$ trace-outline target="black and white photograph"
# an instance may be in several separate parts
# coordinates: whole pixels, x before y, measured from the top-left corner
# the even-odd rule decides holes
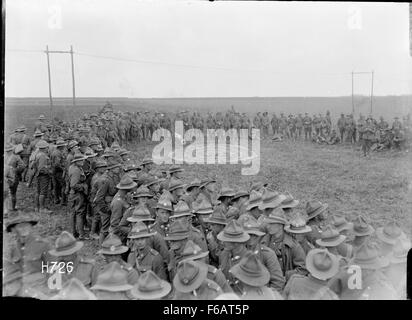
[[[3,0],[3,49],[2,74],[4,123],[2,297],[6,299],[59,300],[168,300],[152,311],[155,320],[177,314],[194,318],[225,314],[248,317],[249,300],[407,300],[407,256],[412,244],[412,3],[385,2],[211,1],[199,0]],[[207,307],[177,307],[178,300],[207,300]]]

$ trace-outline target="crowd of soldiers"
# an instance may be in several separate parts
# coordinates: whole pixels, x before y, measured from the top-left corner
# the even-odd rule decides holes
[[[407,236],[394,220],[376,230],[361,213],[352,222],[343,214],[330,213],[328,204],[309,198],[304,210],[298,209],[300,200],[272,189],[266,182],[255,181],[246,188],[235,189],[211,177],[199,177],[191,181],[185,181],[185,169],[176,165],[168,166],[156,165],[149,156],[134,160],[125,145],[136,136],[143,140],[150,140],[150,134],[160,126],[171,127],[172,123],[159,114],[156,122],[142,121],[139,127],[132,121],[149,116],[115,113],[111,105],[106,105],[98,115],[87,115],[72,123],[48,124],[44,116],[40,116],[32,139],[25,134],[25,127],[17,128],[5,146],[5,181],[9,199],[5,228],[12,236],[11,248],[3,260],[3,295],[31,297],[42,299],[77,299],[84,300],[107,299],[191,299],[200,300],[223,299],[257,299],[261,300],[304,299],[334,300],[341,299],[406,299],[406,257],[411,244]],[[67,207],[70,223],[53,244],[38,234],[35,227],[39,220],[35,216],[49,217],[54,214],[47,205],[52,203]],[[34,210],[18,208],[16,195],[20,181],[35,191]],[[103,257],[104,265],[98,267],[95,259],[80,254],[85,242],[100,246],[96,254]],[[361,286],[350,286],[351,265],[359,266]],[[188,123],[184,112],[181,116],[185,126],[203,126],[196,114]],[[50,286],[50,277],[56,275],[55,265],[62,280],[62,288]],[[212,120],[226,129],[226,117]],[[279,130],[286,130],[281,116]],[[295,131],[285,131],[290,135]]]

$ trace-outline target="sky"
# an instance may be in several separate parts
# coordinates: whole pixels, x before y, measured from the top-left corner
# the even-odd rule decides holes
[[[352,93],[351,71],[374,72],[373,95],[389,95],[412,94],[412,58],[409,51],[409,5],[405,3],[340,3],[334,2],[314,3],[243,1],[105,0],[8,0],[6,4],[6,80],[5,89],[6,97],[48,97],[47,58],[44,49],[68,51],[73,45],[76,97],[121,97],[140,98],[207,97],[346,96]],[[53,97],[69,97],[73,94],[70,54],[50,54]],[[354,93],[369,95],[371,90],[371,74],[355,75]]]

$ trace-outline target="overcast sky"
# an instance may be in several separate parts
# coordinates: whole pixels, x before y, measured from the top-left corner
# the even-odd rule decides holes
[[[77,0],[63,1],[41,0],[15,0],[6,2],[6,97],[48,97],[48,88],[46,55],[40,51],[48,45],[50,50],[68,50],[72,44],[75,52],[144,62],[123,61],[79,55],[74,55],[75,67],[76,93],[78,97],[191,97],[278,96],[338,96],[351,94],[351,71],[375,71],[374,95],[412,94],[412,58],[409,54],[409,8],[407,3],[334,3],[215,2],[201,1]],[[54,54],[51,58],[52,88],[54,97],[70,97],[72,93],[70,55]],[[356,76],[355,94],[370,94],[370,75]],[[35,50],[35,52],[23,52],[9,51],[16,50]]]

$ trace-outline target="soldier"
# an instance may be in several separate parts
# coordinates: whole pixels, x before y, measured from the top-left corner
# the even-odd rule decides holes
[[[366,125],[367,124],[365,119],[363,115],[361,114],[360,113],[359,119],[357,125],[358,137],[358,141],[361,143],[363,143],[363,135],[365,131]]]
[[[345,243],[346,236],[342,235],[335,229],[329,225],[323,230],[321,234],[321,238],[316,240],[316,244],[320,247],[326,248],[329,252],[337,257],[341,267],[346,266],[350,258],[352,258],[353,249],[350,245]],[[344,245],[346,247],[343,251]]]
[[[48,155],[47,156],[48,143],[44,141],[40,141],[37,146],[39,150],[36,154],[33,163],[33,170],[34,174],[28,183],[28,186],[30,186],[33,178],[37,179],[36,180],[36,186],[37,190],[36,199],[36,209],[43,213],[49,214],[52,212],[45,207],[45,199],[49,190],[49,185],[51,166],[50,159]]]
[[[235,220],[231,220],[225,227],[218,235],[217,238],[219,241],[223,242],[224,250],[220,253],[219,258],[220,263],[219,268],[224,274],[232,287],[235,286],[235,280],[229,271],[232,266],[238,263],[243,256],[248,252],[249,252],[246,248],[246,244],[250,237],[243,229],[243,227]]]
[[[269,136],[269,132],[270,120],[268,114],[268,112],[264,112],[261,120],[261,124],[263,129],[263,137],[264,139],[268,137]]]
[[[192,261],[184,261],[177,267],[177,272],[173,279],[173,284],[176,291],[174,300],[213,300],[223,292],[219,285],[207,278],[208,270],[207,265]]]
[[[375,133],[375,125],[374,127],[372,120],[374,120],[370,117],[368,117],[367,121],[362,133],[362,145],[363,155],[366,157],[370,155],[370,153],[371,147],[376,138]]]
[[[305,252],[297,241],[284,232],[284,226],[288,223],[282,209],[276,207],[272,212],[265,220],[267,232],[270,235],[268,243],[268,247],[276,253],[284,275],[287,282],[291,276],[296,273],[306,275],[307,271],[305,267]]]
[[[290,114],[287,121],[287,130],[288,138],[296,140],[296,122],[294,116]]]
[[[338,296],[328,287],[328,280],[334,277],[339,271],[339,259],[334,255],[330,253],[325,249],[313,249],[308,254],[306,258],[306,265],[310,274],[306,276],[296,274],[291,277],[286,286],[283,293],[285,299],[292,300],[339,300]]]
[[[10,210],[16,211],[17,196],[17,192],[18,186],[25,168],[24,163],[18,154],[15,153],[16,147],[10,145],[6,145],[5,150],[7,154],[5,158],[5,163],[4,167],[5,171],[5,178],[8,186],[11,202],[11,206]]]
[[[66,165],[65,163],[66,157],[64,150],[64,148],[68,144],[62,140],[58,140],[56,143],[56,149],[54,149],[50,156],[52,168],[52,175],[54,191],[55,204],[63,203],[61,204],[65,206],[67,201],[66,196],[64,190],[65,190],[65,186],[64,173]]]
[[[253,189],[250,193],[249,199],[246,208],[246,213],[240,218],[242,219],[245,217],[252,217],[257,220],[258,220],[261,215],[261,211],[259,208],[260,205],[262,200],[262,194],[254,190]]]
[[[235,190],[229,187],[225,187],[224,185],[221,190],[219,196],[218,194],[217,200],[221,202],[217,205],[221,207],[222,207],[224,213],[226,214],[229,208],[231,201],[232,197],[236,194]]]
[[[133,189],[138,185],[127,175],[124,175],[120,182],[115,186],[118,190],[111,202],[110,207],[111,214],[109,232],[121,236],[120,227],[120,223],[124,213],[130,205],[128,203],[126,199],[126,195]]]
[[[314,200],[307,202],[306,207],[307,224],[311,227],[312,231],[311,233],[307,235],[307,240],[313,245],[315,245],[317,239],[320,239],[321,230],[324,225],[325,221],[326,221],[327,215],[328,204],[320,203],[322,202]]]
[[[397,117],[394,118],[395,120],[392,125],[392,129],[395,135],[398,134],[399,134],[399,132],[403,129],[402,124],[399,120],[399,117],[395,116]]]
[[[80,240],[88,239],[85,234],[84,225],[84,221],[86,213],[86,198],[89,191],[88,186],[86,182],[86,176],[83,170],[83,168],[85,157],[80,153],[74,154],[74,156],[68,171],[69,185],[70,191],[69,195],[69,199],[70,207],[72,211],[71,216],[71,223],[72,233],[75,237],[78,236]]]
[[[173,198],[172,202],[174,206],[175,205],[176,205],[184,194],[184,191],[186,187],[186,183],[185,185],[180,179],[172,179],[170,182],[169,186],[169,190]]]
[[[241,216],[247,212],[247,209],[246,209],[248,202],[247,204],[249,197],[249,192],[243,189],[241,189],[236,192],[236,193],[232,198],[232,206],[238,209],[239,211],[239,216]]]
[[[38,120],[35,124],[35,128],[33,129],[37,130],[37,129],[44,133],[48,132],[48,129],[46,125],[46,119],[44,115],[42,113],[38,118],[39,122]]]
[[[261,231],[261,227],[255,219],[251,217],[243,220],[242,223],[244,230],[249,234],[250,238],[246,245],[246,248],[255,254],[268,271],[270,275],[270,278],[267,284],[269,287],[281,293],[285,284],[285,279],[277,257],[275,253],[269,248],[261,243],[261,239],[265,234],[265,232]]]
[[[391,221],[382,227],[376,229],[376,235],[379,240],[379,255],[385,257],[389,257],[393,253],[394,247],[398,240],[402,237],[403,233],[396,221]]]
[[[311,227],[306,225],[306,219],[303,218],[300,213],[298,213],[294,215],[294,216],[290,221],[289,225],[285,226],[284,229],[288,234],[300,244],[306,255],[310,250],[315,248],[307,239],[307,234],[311,232],[312,231]]]
[[[76,278],[82,282],[86,287],[90,287],[94,278],[95,280],[97,271],[95,265],[95,260],[82,257],[77,254],[84,245],[83,241],[76,241],[75,237],[67,231],[63,231],[56,240],[54,249],[50,250],[49,255],[53,256],[53,260],[60,265],[59,272],[62,277],[62,283],[64,283],[72,278]]]
[[[211,265],[207,264],[206,260],[208,256],[208,251],[203,252],[201,248],[194,243],[193,241],[189,240],[185,245],[185,246],[180,259],[178,262],[189,261],[195,261],[201,263],[206,264],[208,268],[207,278],[215,282],[222,288],[223,292],[234,292],[229,285],[227,280],[222,271],[218,269]]]
[[[133,240],[130,242],[131,250],[128,257],[128,263],[137,270],[138,270],[140,274],[145,272],[151,270],[160,278],[167,281],[167,276],[163,258],[158,252],[149,246],[147,239],[154,235],[156,233],[150,233],[148,228],[143,222],[139,221],[133,227],[128,237],[128,238]]]
[[[193,226],[191,222],[191,219],[193,215],[190,210],[187,204],[183,201],[179,201],[179,202],[174,208],[174,214],[169,218],[173,221],[179,221],[183,226],[189,230],[189,240],[193,241],[203,249],[201,250],[207,251],[207,244],[203,233],[198,229]]]
[[[221,208],[215,209],[210,217],[205,219],[205,222],[209,224],[211,230],[207,233],[206,237],[210,259],[210,263],[215,267],[219,267],[220,263],[220,255],[224,248],[222,243],[217,238],[218,234],[222,231],[227,224],[226,218]]]
[[[122,266],[118,262],[114,261],[105,266],[103,270],[98,274],[97,279],[95,284],[90,288],[94,293],[99,300],[130,300],[134,299],[130,292],[133,287],[128,281],[128,272],[122,268]]]
[[[200,193],[196,200],[196,202],[200,203],[203,198],[207,199],[212,205],[216,205],[217,203],[217,195],[216,184],[216,180],[212,179],[205,179],[199,184]]]
[[[328,146],[329,145],[335,145],[340,143],[341,141],[335,129],[333,129],[330,135],[327,139]]]
[[[371,235],[375,233],[375,229],[369,224],[368,223],[364,217],[360,215],[359,215],[354,219],[353,224],[352,232],[354,236],[354,237],[353,241],[349,243],[353,246],[354,251],[359,249],[362,246],[368,241],[369,241]]]
[[[124,270],[128,272],[128,283],[132,285],[136,284],[139,277],[139,273],[133,268],[133,266],[127,263],[122,259],[122,255],[126,253],[130,249],[126,246],[123,246],[121,240],[115,235],[109,234],[107,238],[102,242],[101,249],[96,253],[102,255],[106,265],[114,261],[118,262],[122,268]],[[93,279],[93,284],[96,283],[97,279]],[[105,268],[102,265],[101,269]]]
[[[153,271],[149,270],[142,274],[139,278],[137,283],[132,289],[130,293],[135,298],[139,300],[158,300],[162,299],[169,300],[171,299],[168,299],[172,289],[171,285],[167,281],[163,280],[156,275]]]
[[[158,202],[155,207],[156,211],[156,218],[155,222],[151,227],[151,231],[154,231],[161,235],[164,238],[168,232],[170,227],[169,222],[169,218],[173,211],[172,203],[166,198],[162,196],[161,195]]]
[[[309,140],[311,138],[312,134],[312,120],[308,114],[309,113],[305,113],[305,117],[303,119],[303,124],[305,135],[305,141]]]
[[[296,132],[296,139],[297,137],[300,141],[302,135],[303,121],[302,115],[300,112],[298,116],[295,120]]]
[[[279,128],[279,122],[277,117],[275,113],[273,113],[271,121],[272,131],[274,135],[277,134],[278,134]]]
[[[99,185],[98,182],[99,178],[103,176],[103,175],[107,169],[107,163],[103,160],[98,160],[95,165],[95,172],[92,178],[91,177],[90,185],[89,202],[91,206],[92,217],[92,221],[91,232],[90,237],[95,240],[99,239],[98,231],[101,222],[99,213],[96,207],[96,203],[94,202]]]
[[[275,289],[267,287],[270,279],[270,275],[268,271],[255,254],[248,252],[240,261],[240,262],[232,267],[230,271],[236,279],[236,292],[240,295],[242,300],[283,300],[280,294]]]
[[[344,139],[346,124],[346,120],[344,114],[342,113],[340,118],[338,119],[337,124],[338,129],[340,134],[340,140],[342,144],[344,140]]]

